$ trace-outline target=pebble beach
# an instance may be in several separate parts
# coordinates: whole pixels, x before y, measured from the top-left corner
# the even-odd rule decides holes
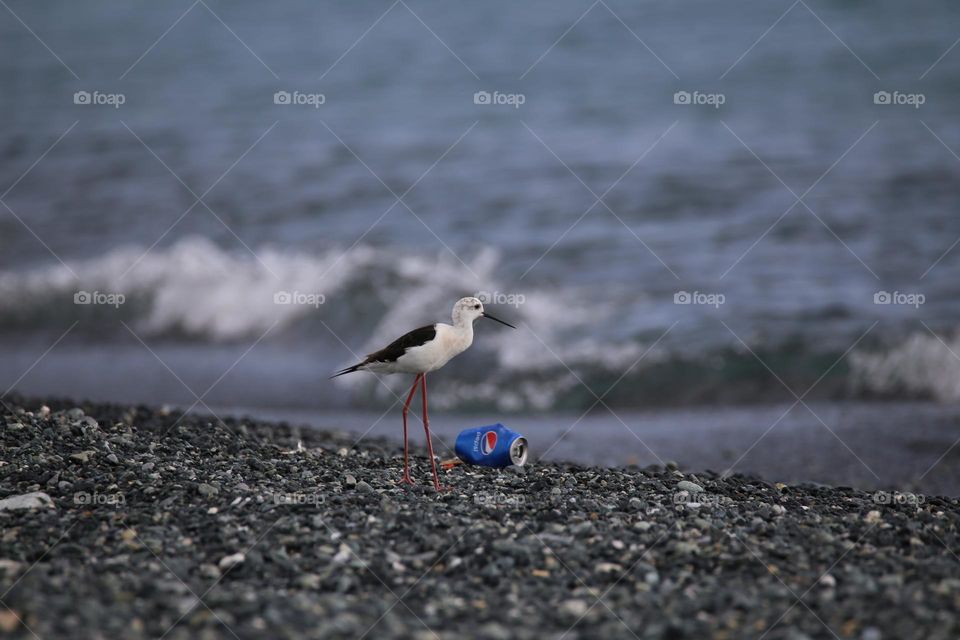
[[[215,419],[152,408],[8,396],[2,408],[0,482],[0,632],[7,638],[458,638],[757,638],[946,639],[960,636],[960,571],[957,499],[813,485],[792,485],[744,475],[726,477],[674,467],[606,468],[553,463],[498,470],[461,465],[441,475],[450,491],[434,493],[424,452],[414,451],[414,488],[399,487],[403,451],[396,442],[236,418]]]

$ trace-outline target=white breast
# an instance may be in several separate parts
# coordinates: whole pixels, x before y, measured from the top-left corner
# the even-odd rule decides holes
[[[467,330],[459,330],[449,325],[438,323],[434,339],[424,345],[408,349],[405,355],[400,358],[397,364],[411,373],[433,371],[445,365],[449,360],[463,352],[472,344],[473,336],[472,326]]]

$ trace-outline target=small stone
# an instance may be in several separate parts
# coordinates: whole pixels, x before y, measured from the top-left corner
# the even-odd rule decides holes
[[[82,419],[85,415],[84,411],[79,408],[70,408],[66,413],[67,418],[72,421],[78,421]]]
[[[54,503],[50,496],[43,492],[36,491],[30,493],[9,497],[0,501],[0,511],[6,511],[45,508],[54,508]]]
[[[243,553],[236,553],[222,558],[221,559],[218,564],[220,571],[226,571],[244,562],[247,559]]]
[[[108,455],[106,459],[113,464],[119,464],[119,460],[117,455],[113,453],[112,453]]]
[[[0,559],[0,574],[2,574],[8,578],[18,573],[23,565],[22,563],[14,560],[6,559]]]
[[[479,630],[479,637],[480,637],[486,640],[510,640],[513,636],[509,629],[498,623],[492,622],[483,625]]]
[[[614,563],[607,562],[603,562],[596,565],[595,569],[597,573],[606,573],[619,572],[623,569],[621,565]]]
[[[704,491],[703,487],[695,483],[685,480],[683,480],[677,483],[677,489],[687,491],[691,493],[699,493]]]
[[[679,469],[679,465],[677,462],[673,461],[668,461],[666,464],[666,468],[671,471],[676,471]]]
[[[7,633],[11,633],[19,627],[20,623],[20,617],[12,610],[8,609],[0,610],[0,631]]]
[[[200,566],[200,572],[203,577],[210,579],[217,579],[221,577],[221,572],[217,566],[209,563],[205,563]]]
[[[357,482],[356,477],[350,474],[347,474],[345,477],[344,482],[346,485],[351,487],[356,486]]]
[[[878,628],[874,627],[868,627],[863,630],[859,640],[882,640],[882,634]]]
[[[359,481],[356,485],[356,489],[360,491],[367,492],[373,492],[374,490],[371,485],[364,481]]]
[[[146,462],[148,463],[144,463],[141,467],[142,472],[148,472],[152,471],[155,467],[156,466],[154,462]]]
[[[305,589],[316,590],[320,588],[322,583],[321,576],[311,573],[299,575],[296,581],[298,586]]]
[[[332,559],[333,562],[337,564],[343,564],[349,561],[352,557],[352,553],[349,547],[345,544],[341,543],[339,549]]]
[[[864,521],[869,524],[875,524],[883,520],[880,511],[875,510],[871,510],[865,515]]]
[[[574,599],[569,599],[560,603],[559,609],[561,613],[574,618],[579,618],[586,614],[590,606],[584,600]]]
[[[831,589],[836,587],[836,581],[835,577],[828,573],[822,576],[819,580],[819,584],[825,588]]]
[[[201,483],[198,487],[198,491],[202,496],[206,497],[210,497],[215,496],[219,493],[219,489],[216,487],[207,483]]]
[[[80,462],[85,463],[89,462],[91,456],[96,453],[95,451],[87,450],[71,454],[70,457],[72,459]]]
[[[679,541],[674,544],[674,548],[677,553],[684,554],[695,554],[699,553],[700,549],[698,545],[694,543],[685,541]]]

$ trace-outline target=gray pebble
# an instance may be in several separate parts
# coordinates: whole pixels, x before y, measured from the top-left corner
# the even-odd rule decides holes
[[[53,501],[49,495],[43,492],[36,491],[30,493],[8,497],[0,501],[0,512],[5,511],[13,511],[20,510],[50,508],[54,507]]]
[[[206,497],[210,497],[215,496],[219,493],[219,489],[211,484],[205,483],[201,483],[198,487],[198,492],[202,495]]]
[[[685,480],[683,480],[677,483],[677,489],[687,491],[691,493],[699,493],[704,491],[703,487],[695,483]]]

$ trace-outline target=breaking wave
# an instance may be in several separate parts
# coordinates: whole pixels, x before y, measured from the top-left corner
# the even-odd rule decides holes
[[[58,335],[74,319],[85,349],[108,355],[115,370],[136,367],[129,348],[132,338],[121,322],[160,348],[172,345],[199,363],[223,371],[237,355],[220,365],[211,363],[228,349],[242,349],[270,333],[250,359],[254,370],[235,374],[218,387],[223,403],[270,405],[300,401],[317,406],[343,406],[375,399],[390,403],[408,381],[399,377],[338,379],[335,384],[317,385],[324,375],[395,338],[398,332],[445,317],[453,299],[483,291],[514,295],[496,311],[521,330],[484,325],[469,358],[455,359],[431,398],[437,407],[451,409],[554,410],[710,403],[769,403],[792,399],[776,378],[750,352],[704,331],[717,323],[681,328],[663,337],[674,309],[637,295],[612,295],[587,285],[562,284],[533,286],[507,293],[495,274],[501,256],[491,248],[481,248],[462,262],[449,252],[413,253],[360,245],[300,254],[268,246],[230,252],[201,237],[187,237],[165,248],[124,247],[90,259],[26,271],[0,273],[0,324],[7,350],[14,351],[20,338],[45,331]],[[930,334],[918,334],[885,351],[857,350],[817,385],[816,394],[832,397],[885,396],[960,401],[960,358],[960,335],[947,340],[950,349]],[[841,354],[818,350],[818,341],[794,336],[752,347],[793,389],[806,390]],[[74,295],[81,291],[123,295],[120,306],[74,304]],[[316,296],[314,304],[279,304],[274,297],[282,293]],[[259,384],[257,376],[270,378],[272,385]]]
[[[956,402],[960,400],[960,333],[945,337],[938,337],[928,332],[917,333],[911,335],[898,345],[883,351],[852,353],[851,359],[854,387],[861,392],[893,398],[930,398],[943,402]]]

